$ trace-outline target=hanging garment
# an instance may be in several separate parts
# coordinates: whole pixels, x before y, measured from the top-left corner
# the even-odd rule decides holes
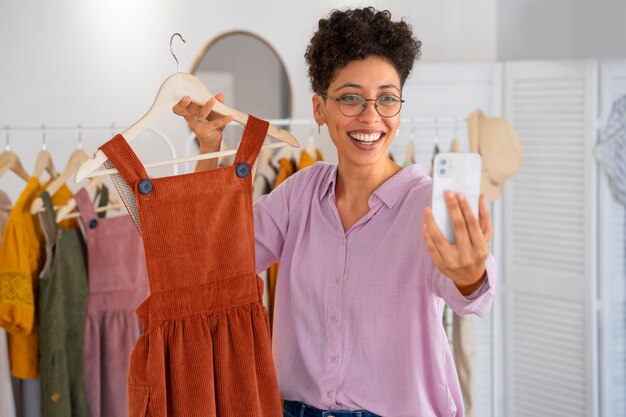
[[[35,305],[37,298],[38,277],[42,262],[42,243],[44,239],[37,220],[29,211],[32,202],[43,190],[36,176],[29,179],[25,189],[21,194],[12,210],[3,235],[3,244],[0,250],[0,326],[8,330],[11,368],[13,376],[24,379],[37,379],[39,362],[37,321],[35,315]],[[73,195],[67,186],[63,185],[52,198],[53,205],[64,205]],[[75,220],[62,223],[61,227],[76,225]]]
[[[79,228],[59,229],[55,221],[55,214],[49,194],[44,191],[41,196],[46,211],[39,213],[40,224],[46,238],[48,259],[42,272],[39,284],[39,307],[41,404],[43,417],[88,417],[87,407],[84,395],[83,376],[83,328],[85,315],[87,288],[87,256],[83,239]]]
[[[148,296],[148,285],[143,246],[132,220],[128,215],[109,218],[99,218],[94,209],[88,193],[84,188],[74,195],[81,216],[87,249],[89,285],[84,333],[84,372],[85,394],[90,417],[124,417],[128,415],[127,379],[130,354],[140,334],[140,325],[134,313],[135,308]],[[99,206],[106,205],[108,193],[104,187]]]
[[[268,194],[273,188],[277,174],[277,169],[271,161],[267,163],[259,163],[253,181],[253,190],[252,199],[254,204],[262,195]]]
[[[273,321],[275,305],[275,297],[279,265],[278,263],[270,266],[267,271],[267,278],[268,308],[270,327],[271,332],[273,328]],[[282,183],[289,177],[295,173],[296,169],[295,163],[291,160],[286,158],[281,158],[279,161],[279,168],[274,185],[274,189],[278,187]]]
[[[0,325],[10,333],[9,338],[10,357],[12,374],[17,377],[29,379],[36,378],[38,373],[38,336],[35,323],[35,288],[34,284],[39,270],[41,259],[40,252],[41,232],[33,217],[28,210],[33,199],[41,193],[41,189],[38,179],[33,176],[28,182],[12,210],[3,235],[3,243],[0,249]]]
[[[453,313],[453,353],[455,366],[459,379],[465,412],[465,417],[475,417],[475,377],[474,368],[475,354],[475,339],[474,318],[470,315],[460,315]]]
[[[5,330],[0,327],[0,417],[16,417],[16,410],[11,381],[8,351],[8,339]],[[11,209],[11,202],[7,194],[0,190],[0,247],[2,243],[2,234],[8,221]]]
[[[318,149],[315,150],[316,156],[315,160],[309,153],[306,149],[302,149],[300,156],[300,160],[297,168],[297,172],[303,169],[313,165],[317,161],[323,161],[323,157],[321,153]]]
[[[276,417],[281,415],[280,399],[271,351],[267,315],[262,303],[262,283],[255,273],[254,234],[251,194],[251,170],[267,131],[268,123],[250,116],[233,166],[179,176],[149,179],[142,165],[124,138],[119,134],[100,148],[109,159],[104,165],[116,167],[121,173],[112,177],[143,237],[151,296],[136,310],[144,331],[132,352],[129,368],[129,416],[171,417],[226,416]]]

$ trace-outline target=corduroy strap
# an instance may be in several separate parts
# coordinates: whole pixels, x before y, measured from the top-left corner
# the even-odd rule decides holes
[[[111,179],[124,203],[139,232],[141,233],[141,228],[135,192],[140,181],[149,178],[143,165],[129,145],[123,136],[119,134],[99,148],[101,149],[109,159],[103,164],[108,168],[116,168],[120,173],[111,175]]]
[[[105,154],[129,185],[134,184],[142,180],[148,178],[145,168],[132,149],[125,138],[118,133],[116,136],[101,146],[100,148]]]
[[[257,158],[266,136],[269,125],[267,121],[255,117],[250,115],[248,119],[244,133],[236,155],[234,163],[236,165],[241,162],[246,162],[251,167],[253,166]]]

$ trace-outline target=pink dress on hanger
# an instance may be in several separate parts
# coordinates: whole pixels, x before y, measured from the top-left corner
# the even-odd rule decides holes
[[[89,288],[84,333],[84,379],[85,393],[90,417],[124,417],[128,415],[127,379],[130,354],[140,334],[140,326],[134,311],[148,295],[148,286],[145,257],[142,242],[129,215],[107,218],[98,217],[86,190],[82,189],[74,196],[80,213],[88,252],[88,266]]]

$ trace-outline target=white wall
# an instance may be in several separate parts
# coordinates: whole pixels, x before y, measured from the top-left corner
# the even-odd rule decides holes
[[[499,60],[544,59],[562,59],[608,57],[626,57],[626,24],[626,0],[499,0],[498,4],[497,19],[498,37],[497,56]]]
[[[318,20],[333,8],[370,4],[382,8],[389,8],[395,18],[406,17],[423,43],[423,61],[494,61],[496,49],[496,0],[475,0],[470,3],[462,0],[426,1],[404,0],[367,2],[270,0],[264,1],[231,0],[227,2],[146,0],[57,0],[53,1],[34,0],[26,2],[0,2],[0,126],[36,126],[44,123],[49,126],[129,124],[141,116],[149,107],[161,82],[177,69],[169,51],[169,40],[172,33],[181,32],[188,44],[176,43],[175,49],[183,71],[188,71],[200,50],[210,39],[226,31],[242,29],[256,33],[274,45],[286,65],[294,94],[293,118],[310,118],[310,94],[303,53]],[[37,149],[41,142],[41,132],[11,133],[11,144],[28,169],[32,170]],[[62,167],[77,140],[76,132],[48,132],[47,141],[58,166]],[[172,116],[166,116],[157,124],[183,148],[181,136],[186,136],[185,125]],[[168,155],[166,147],[153,141],[154,146],[134,145],[144,160],[154,160]],[[110,137],[113,131],[84,133],[85,146],[89,152]],[[10,173],[0,178],[1,186],[14,200],[23,185]],[[298,135],[305,143],[309,132],[308,128]],[[0,148],[3,148],[4,137],[0,137]]]

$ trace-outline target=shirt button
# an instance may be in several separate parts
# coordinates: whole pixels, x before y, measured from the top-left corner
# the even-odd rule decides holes
[[[98,224],[98,220],[96,219],[92,219],[89,223],[89,228],[94,229],[96,228]]]
[[[237,164],[236,169],[236,175],[241,178],[243,178],[247,176],[250,172],[250,168],[248,164],[244,162]]]
[[[338,321],[338,317],[336,316],[332,316],[331,320],[332,320],[333,323],[337,323]]]
[[[374,196],[371,197],[371,201],[374,203],[378,202],[378,197],[374,195]]]
[[[337,356],[333,356],[332,358],[332,362],[334,363],[338,363],[339,359],[339,357]]]
[[[151,180],[147,179],[142,179],[139,185],[139,192],[144,195],[148,194],[152,191],[153,187]]]
[[[327,393],[327,397],[330,398],[334,397],[333,396],[333,392],[332,391],[328,391]]]

